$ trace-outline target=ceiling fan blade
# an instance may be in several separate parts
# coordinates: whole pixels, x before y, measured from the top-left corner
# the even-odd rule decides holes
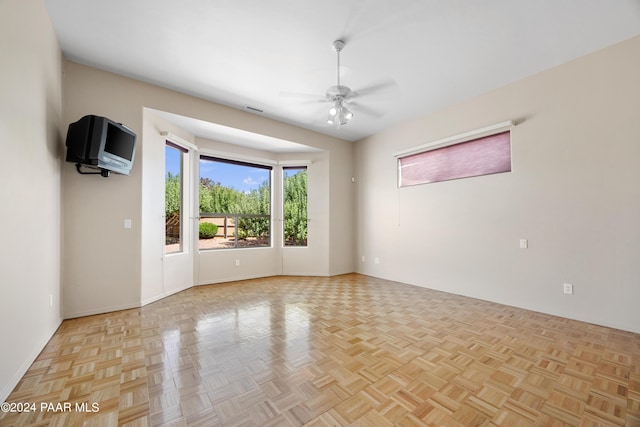
[[[379,111],[375,110],[371,108],[365,106],[360,103],[351,101],[347,103],[351,107],[352,107],[356,114],[358,113],[362,113],[366,115],[378,119],[376,118],[381,118],[386,113]]]
[[[387,79],[372,84],[363,88],[352,91],[352,97],[359,97],[371,95],[391,94],[399,91],[399,88],[395,80],[391,79]]]
[[[292,92],[283,91],[279,92],[279,96],[284,98],[288,98],[300,103],[314,103],[327,102],[326,97],[321,95],[315,94],[296,92]]]

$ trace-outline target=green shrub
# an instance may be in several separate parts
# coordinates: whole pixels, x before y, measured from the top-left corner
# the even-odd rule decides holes
[[[248,230],[244,228],[238,227],[237,234],[238,239],[241,240],[245,240],[247,239],[249,235]]]
[[[209,239],[213,238],[216,234],[218,230],[218,226],[215,224],[207,222],[204,222],[199,224],[199,238],[202,239]]]

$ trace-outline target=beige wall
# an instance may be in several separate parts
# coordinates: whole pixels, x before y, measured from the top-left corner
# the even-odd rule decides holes
[[[326,184],[323,194],[327,202],[318,208],[318,220],[344,231],[329,238],[326,232],[318,233],[323,243],[320,249],[325,259],[340,260],[332,263],[327,261],[323,270],[309,272],[327,275],[353,272],[354,234],[352,210],[354,187],[344,185],[345,178],[353,173],[353,144],[323,135],[123,77],[70,62],[65,62],[65,100],[63,122],[65,126],[87,114],[101,115],[126,124],[138,134],[136,161],[130,176],[113,175],[106,179],[99,176],[84,176],[77,174],[72,164],[63,165],[63,184],[66,190],[63,198],[65,237],[63,262],[66,318],[137,306],[143,301],[150,301],[158,296],[157,273],[162,266],[162,248],[153,238],[155,212],[162,207],[156,198],[148,194],[161,183],[163,166],[157,147],[144,147],[146,143],[163,145],[153,124],[145,121],[143,111],[145,107],[178,114],[312,146],[327,152],[325,170],[319,176]],[[260,250],[245,251],[246,263],[240,263],[245,268],[215,269],[219,261],[225,265],[238,256],[227,251],[215,255],[207,254],[200,259],[197,283],[212,282],[275,274],[281,270],[273,268],[282,264],[272,258],[273,253],[260,255]],[[123,228],[123,219],[132,219],[133,228],[128,231]],[[334,170],[328,167],[335,162],[338,169]],[[145,130],[153,129],[150,135],[144,135]]]
[[[344,155],[332,153],[329,175],[330,179],[330,201],[332,222],[326,224],[325,232],[332,249],[330,253],[330,269],[331,275],[341,274],[355,271],[355,256],[356,252],[355,229],[358,219],[355,215],[356,203],[356,185],[352,180],[355,176],[354,162],[355,146],[348,142],[342,142],[345,148]],[[335,242],[341,242],[337,246]]]
[[[403,124],[356,143],[358,187],[358,272],[633,331],[640,332],[640,183],[640,83],[640,36],[430,115]],[[510,173],[397,189],[395,151],[510,119],[521,122],[512,130],[512,172]],[[563,295],[562,283],[574,284],[575,295]],[[529,239],[529,249],[519,249],[519,239]]]
[[[61,84],[62,78],[62,59],[60,49],[43,3],[38,0],[1,0],[0,5],[0,128],[1,141],[0,224],[0,233],[3,242],[0,246],[0,334],[2,341],[0,356],[0,402],[4,401],[61,322],[60,256],[61,236],[61,203],[60,168],[63,149],[61,118],[62,110]]]
[[[62,165],[63,202],[64,210],[63,225],[64,235],[63,260],[64,317],[75,317],[139,306],[141,293],[140,285],[141,245],[141,167],[140,144],[137,145],[135,164],[130,176],[112,174],[108,179],[97,175],[79,175],[71,162]],[[142,125],[142,108],[139,99],[145,87],[133,81],[84,67],[65,61],[63,122],[65,126],[88,114],[104,116],[129,126],[140,136]],[[123,223],[125,219],[132,219],[132,229],[124,229]]]

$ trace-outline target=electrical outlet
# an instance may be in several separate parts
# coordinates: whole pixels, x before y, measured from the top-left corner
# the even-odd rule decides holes
[[[526,239],[520,239],[519,243],[519,247],[522,249],[527,249],[528,247],[528,240]]]
[[[51,293],[49,296],[49,307],[52,308],[53,306],[53,296]]]
[[[240,266],[240,259],[235,259],[235,266],[238,266],[236,267]]]
[[[573,293],[573,285],[571,284],[565,283],[563,286],[564,294],[568,294],[572,295]]]
[[[380,260],[377,256],[374,260],[375,264],[380,264]]]
[[[365,256],[363,255],[361,258],[362,262],[365,262],[366,260]]]

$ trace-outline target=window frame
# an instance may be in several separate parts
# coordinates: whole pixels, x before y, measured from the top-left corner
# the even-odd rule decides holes
[[[397,187],[401,188],[460,179],[476,177],[508,172],[512,171],[512,127],[516,124],[511,120],[480,128],[479,129],[444,138],[397,152],[393,154],[396,158],[397,166]],[[403,184],[403,179],[402,175],[403,169],[402,160],[408,158],[420,156],[432,152],[458,146],[462,146],[473,147],[473,144],[479,145],[490,140],[508,132],[508,169],[496,171],[484,172],[433,180],[425,180],[421,182],[413,182],[409,184]],[[454,152],[454,156],[460,154]],[[458,152],[460,151],[460,147],[458,147]]]
[[[178,218],[179,218],[179,246],[177,250],[169,252],[167,252],[167,248],[166,239],[167,235],[166,230],[166,222],[170,219],[165,217],[165,237],[164,256],[186,253],[185,244],[185,231],[183,214],[185,209],[185,183],[184,168],[185,156],[189,151],[188,149],[167,139],[165,141],[165,154],[167,147],[177,150],[179,153],[179,158],[180,170],[178,176],[179,176],[180,190],[180,206]],[[167,175],[166,164],[166,153],[165,156],[165,189],[166,187],[166,179]],[[166,207],[166,195],[165,197],[165,209]]]
[[[305,248],[309,247],[309,212],[308,205],[309,195],[309,167],[305,164],[295,165],[289,164],[282,166],[282,180],[281,184],[282,190],[282,202],[281,206],[282,212],[282,248]],[[306,237],[304,245],[288,245],[285,234],[285,224],[286,220],[285,215],[285,205],[286,201],[285,186],[285,170],[304,170],[307,175],[307,184],[306,189],[307,199],[305,208],[306,212]]]
[[[236,156],[230,155],[206,153],[200,152],[198,159],[198,206],[199,225],[203,218],[224,218],[224,224],[230,218],[234,219],[233,247],[223,247],[203,248],[199,245],[201,240],[198,234],[198,250],[202,252],[225,250],[248,249],[258,249],[273,248],[273,203],[274,199],[273,188],[273,179],[274,167],[269,162],[253,159],[240,159]],[[202,179],[201,161],[208,161],[267,170],[269,171],[269,214],[248,214],[215,212],[202,212],[200,209],[200,180]],[[268,238],[269,242],[268,245],[245,246],[239,245],[238,228],[237,224],[241,218],[259,218],[261,217],[267,218],[269,225]],[[229,236],[226,232],[225,226],[225,239]]]

